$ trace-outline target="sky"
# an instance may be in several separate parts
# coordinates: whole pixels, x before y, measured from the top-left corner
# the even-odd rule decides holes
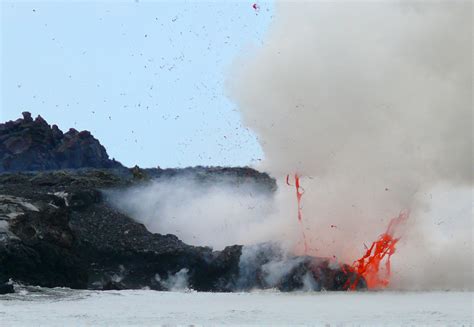
[[[0,122],[20,118],[23,111],[30,111],[35,118],[39,114],[51,124],[56,124],[65,132],[71,127],[80,130],[89,130],[107,149],[109,156],[128,166],[153,167],[182,167],[200,165],[216,165],[239,166],[256,164],[264,157],[255,134],[242,125],[238,107],[227,98],[225,85],[226,76],[234,60],[251,49],[261,46],[273,15],[273,3],[258,2],[259,10],[254,10],[252,1],[225,2],[179,1],[37,1],[29,2],[1,0],[1,46]]]

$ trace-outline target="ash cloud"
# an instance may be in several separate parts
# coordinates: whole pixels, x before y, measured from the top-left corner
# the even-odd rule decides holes
[[[236,61],[229,74],[228,87],[230,96],[238,106],[245,124],[256,133],[266,156],[260,168],[269,172],[280,181],[276,202],[278,207],[271,221],[279,223],[272,232],[286,241],[292,240],[298,249],[301,232],[297,227],[294,192],[283,184],[285,174],[296,172],[302,175],[304,228],[309,237],[312,255],[333,256],[349,263],[363,253],[363,244],[369,245],[386,228],[388,221],[402,210],[411,209],[411,215],[397,253],[393,258],[394,279],[393,288],[430,289],[473,289],[472,144],[472,3],[468,1],[384,1],[378,2],[316,1],[312,2],[286,2],[277,4],[274,21],[262,46],[251,50]],[[431,198],[447,194],[442,200],[443,208]]]

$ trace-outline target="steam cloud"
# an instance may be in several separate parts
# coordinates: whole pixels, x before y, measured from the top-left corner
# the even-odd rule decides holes
[[[280,242],[293,251],[302,252],[301,227],[307,235],[311,255],[333,257],[349,264],[364,253],[364,245],[370,245],[386,228],[389,220],[403,210],[411,210],[411,216],[392,260],[393,287],[401,289],[473,289],[472,142],[472,3],[457,1],[433,2],[382,1],[351,2],[330,1],[277,3],[274,22],[263,46],[253,49],[234,63],[228,82],[229,95],[238,105],[244,121],[257,135],[265,153],[265,159],[259,168],[272,174],[280,185],[272,198],[249,184],[237,188],[227,181],[204,187],[188,179],[159,180],[148,185],[112,195],[115,204],[155,232],[176,234],[187,243],[212,246],[218,249],[231,244],[250,244],[269,241]],[[303,195],[303,227],[297,223],[295,189],[284,184],[285,174],[297,172],[302,175]],[[241,269],[252,269],[253,247],[245,247]],[[274,262],[269,265],[268,284],[272,283],[272,276],[289,268]]]
[[[348,263],[361,255],[361,244],[370,244],[385,228],[389,219],[405,208],[413,213],[393,262],[395,279],[394,288],[473,288],[472,265],[473,256],[472,241],[473,230],[472,207],[472,3],[467,1],[424,2],[390,1],[375,2],[319,1],[315,2],[289,2],[277,4],[274,22],[263,45],[237,61],[228,81],[230,95],[242,112],[244,123],[256,132],[266,156],[261,167],[282,181],[287,173],[296,172],[306,177],[301,181],[306,191],[302,203],[306,231],[315,255],[335,256]],[[281,217],[288,214],[287,204],[292,204],[284,185],[280,185]],[[451,211],[430,209],[432,198],[444,195],[443,204],[450,207]],[[300,232],[295,229],[294,240],[300,239]]]
[[[155,279],[159,282],[167,289],[171,291],[183,291],[188,290],[188,274],[189,270],[185,268],[184,268],[177,272],[173,275],[168,275],[166,279],[162,279],[160,275],[158,274],[155,275]]]
[[[109,199],[119,210],[128,214],[144,224],[151,231],[165,234],[169,233],[177,235],[185,242],[192,245],[211,246],[216,249],[223,249],[226,245],[239,244],[251,244],[262,241],[262,236],[267,235],[265,231],[268,227],[273,225],[271,218],[275,209],[271,193],[252,183],[243,183],[237,186],[230,180],[223,177],[211,184],[197,181],[191,176],[182,176],[169,178],[160,178],[146,185],[108,193]]]

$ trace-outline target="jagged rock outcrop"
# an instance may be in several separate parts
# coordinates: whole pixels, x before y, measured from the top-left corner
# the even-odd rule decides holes
[[[55,125],[50,126],[40,115],[34,121],[29,112],[23,112],[23,118],[0,124],[0,172],[11,171],[30,171],[88,167],[101,168],[119,168],[122,164],[114,160],[109,159],[106,149],[87,131],[78,131],[72,128],[68,132],[64,133]]]

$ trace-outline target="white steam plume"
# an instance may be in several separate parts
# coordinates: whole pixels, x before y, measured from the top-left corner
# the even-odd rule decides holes
[[[163,234],[174,234],[188,244],[204,246],[210,246],[217,250],[233,244],[250,244],[262,241],[263,235],[268,235],[266,229],[274,224],[271,220],[273,210],[273,200],[270,191],[262,191],[262,188],[251,183],[237,183],[231,179],[220,177],[213,184],[200,182],[189,176],[156,179],[148,184],[134,187],[124,190],[108,191],[108,198],[119,209],[145,225],[150,231]],[[282,225],[277,229],[283,229]]]
[[[174,274],[168,275],[166,279],[164,279],[158,274],[154,275],[157,282],[161,283],[167,290],[174,291],[184,291],[189,290],[189,280],[188,282],[189,277],[188,275],[189,271],[187,268],[183,268]]]
[[[256,131],[266,157],[261,167],[282,182],[286,173],[296,172],[304,176],[303,218],[312,251],[316,255],[334,256],[349,262],[360,256],[363,244],[370,244],[386,227],[388,220],[404,209],[410,209],[412,214],[393,263],[395,274],[394,286],[402,288],[473,288],[472,139],[472,3],[468,1],[363,1],[278,2],[274,20],[263,46],[240,58],[231,72],[228,83],[230,96],[240,108],[245,124]],[[282,207],[271,221],[280,223],[272,232],[286,240],[300,238],[300,231],[291,226],[296,225],[294,192],[281,183],[277,201]],[[449,217],[438,217],[441,211],[428,208],[432,194],[451,194],[442,200],[445,207],[450,207]],[[464,202],[455,201],[459,193]]]

